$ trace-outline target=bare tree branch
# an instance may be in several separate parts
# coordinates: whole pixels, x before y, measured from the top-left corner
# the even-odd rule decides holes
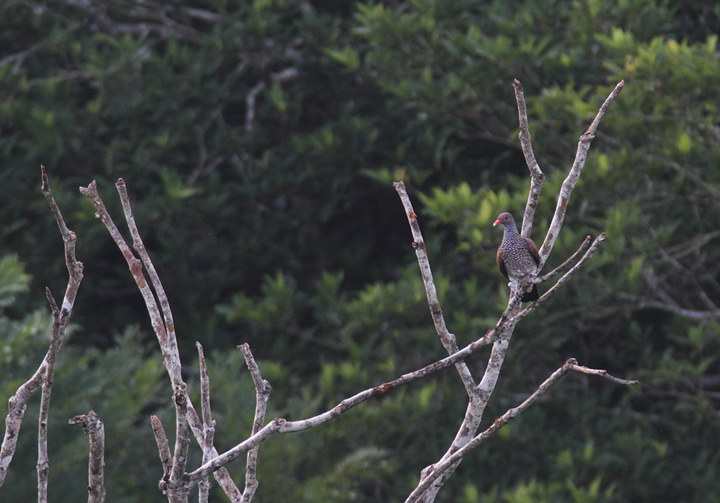
[[[48,358],[43,378],[40,409],[38,419],[38,454],[37,469],[38,491],[38,503],[47,503],[48,497],[48,486],[49,464],[48,449],[47,445],[48,439],[48,420],[50,399],[51,395],[55,360],[57,354],[57,350],[50,352],[49,350],[48,355],[52,355]],[[59,334],[61,325],[60,319],[61,313],[49,289],[50,288],[46,288],[46,295],[50,304],[53,318],[51,345],[61,339]]]
[[[304,420],[289,422],[284,419],[276,418],[243,442],[187,475],[186,482],[188,489],[219,468],[236,459],[274,434],[302,431],[321,424],[333,419],[356,405],[363,402],[371,397],[421,378],[431,373],[454,364],[461,357],[465,357],[482,347],[492,342],[493,335],[491,330],[486,336],[465,348],[457,353],[424,368],[382,385],[364,391],[342,402],[328,412]],[[574,370],[607,378],[621,384],[635,384],[637,381],[626,381],[607,375],[606,371],[573,366],[568,370]],[[520,407],[526,408],[529,404]]]
[[[531,184],[525,210],[522,224],[521,235],[525,237],[530,237],[536,208],[538,203],[540,194],[545,177],[535,157],[531,142],[531,136],[529,130],[527,112],[523,89],[519,80],[514,79],[513,86],[515,93],[519,118],[519,137],[523,153],[530,172],[531,180]]]
[[[606,235],[602,233],[595,239],[593,243],[580,260],[566,273],[546,292],[537,300],[528,305],[524,310],[515,316],[515,320],[518,321],[534,310],[538,306],[543,303],[570,279],[592,256],[605,239]]]
[[[210,404],[210,386],[205,357],[202,345],[196,341],[199,356],[201,391],[201,405],[203,421],[203,430],[204,434],[203,445],[203,455],[202,462],[205,463],[214,457],[213,448],[214,436],[216,423],[212,418],[212,414]],[[207,477],[199,483],[199,503],[208,503],[209,491],[211,485]]]
[[[92,409],[86,414],[77,416],[69,420],[69,424],[74,424],[80,426],[83,432],[89,436],[90,443],[89,460],[88,503],[104,503],[106,495],[104,483],[104,450],[105,446],[104,425],[102,421]]]
[[[252,131],[254,126],[255,110],[255,104],[258,94],[267,86],[265,80],[260,80],[249,92],[246,98],[246,110],[245,131],[247,132]],[[281,82],[297,78],[299,74],[297,69],[293,67],[289,67],[279,72],[274,73],[270,75],[269,79],[274,82]]]
[[[545,282],[558,274],[573,262],[583,251],[590,243],[592,237],[587,236],[577,251],[564,262],[559,266],[555,269],[544,275],[535,279],[533,282],[537,283],[541,283]]]
[[[90,198],[97,210],[96,215],[105,225],[128,264],[131,273],[143,297],[151,320],[151,324],[159,342],[165,366],[174,389],[181,385],[186,389],[181,373],[181,365],[172,316],[161,284],[154,267],[148,269],[167,317],[163,319],[154,296],[142,272],[142,262],[135,257],[110,216],[97,190],[97,185],[94,180],[88,187],[81,187],[80,192]],[[135,225],[125,184],[123,180],[119,178],[117,186],[125,214],[130,217],[128,226],[134,229],[133,238],[137,245],[137,249],[145,263],[152,264]],[[226,469],[222,468],[213,475],[233,503],[240,500],[241,494]],[[203,425],[188,397],[187,404],[187,419],[195,437],[202,448],[204,442]]]
[[[162,480],[164,481],[168,481],[172,467],[172,455],[170,450],[169,443],[165,430],[158,416],[152,414],[151,421],[153,431],[156,441],[164,474]]]
[[[40,387],[46,372],[48,355],[45,359],[36,372],[27,382],[20,386],[15,394],[10,399],[8,405],[9,411],[5,421],[6,425],[5,433],[0,454],[0,487],[4,481],[15,452],[21,424],[25,413],[28,399],[30,395]],[[58,345],[51,342],[51,351],[57,351]]]
[[[176,439],[172,467],[169,480],[162,488],[168,496],[169,503],[187,503],[189,488],[185,483],[187,458],[189,443],[190,442],[186,415],[187,409],[187,392],[186,388],[182,386],[177,386],[173,395],[173,399],[176,409]]]
[[[17,446],[17,440],[29,397],[42,383],[43,391],[39,421],[38,456],[38,501],[47,501],[47,475],[48,471],[47,450],[47,417],[55,358],[64,341],[69,320],[83,275],[83,264],[77,260],[75,251],[77,236],[67,226],[50,190],[49,181],[44,166],[41,166],[42,190],[54,215],[64,242],[66,265],[70,274],[61,308],[58,307],[49,290],[46,287],[46,295],[51,306],[53,317],[50,346],[46,355],[35,374],[25,383],[19,387],[17,392],[9,399],[5,433],[0,453],[0,488],[4,482]]]
[[[459,350],[455,336],[447,329],[438,298],[424,241],[417,218],[403,182],[395,182],[394,186],[400,197],[408,219],[414,240],[412,244],[415,250],[424,284],[430,310],[436,330],[441,342],[449,354],[456,354]],[[469,401],[464,419],[448,452],[456,449],[465,444],[471,438],[479,423],[489,395],[483,395],[482,380],[480,388],[476,383],[468,367],[463,360],[455,364],[456,369],[462,380],[469,397]],[[487,371],[483,377],[484,382],[489,375]]]
[[[48,201],[62,235],[65,246],[65,255],[69,278],[65,296],[63,300],[62,309],[59,309],[48,288],[46,294],[51,305],[53,316],[51,347],[44,362],[46,366],[43,378],[41,402],[38,421],[38,460],[37,464],[38,484],[38,503],[46,503],[48,496],[48,482],[49,462],[47,446],[48,436],[48,423],[49,407],[53,381],[55,360],[60,347],[64,340],[70,315],[83,275],[83,265],[76,260],[75,251],[77,236],[67,228],[59,208],[56,203],[49,187],[49,181],[44,166],[41,166],[42,184],[42,191]],[[56,350],[52,350],[52,345],[57,345]]]
[[[449,354],[455,353],[459,350],[455,335],[449,332],[447,328],[437,294],[428,257],[419,224],[403,182],[395,182],[394,186],[399,195],[406,213],[414,240],[412,245],[415,250],[425,288],[430,310],[435,327],[441,342]],[[472,403],[479,399],[475,381],[467,365],[461,361],[455,365]]]
[[[565,216],[571,193],[579,178],[584,167],[590,145],[601,120],[610,105],[617,96],[624,86],[624,81],[620,81],[599,109],[598,113],[588,129],[579,139],[575,160],[569,173],[562,185],[558,199],[555,212],[546,237],[542,245],[539,249],[540,261],[538,267],[538,271],[542,269],[550,254],[561,229]]]
[[[166,365],[169,365],[168,372],[172,372],[173,385],[177,387],[182,381],[180,374],[182,366],[180,361],[173,316],[170,306],[161,281],[145,247],[137,227],[132,211],[126,185],[121,177],[116,184],[120,196],[125,218],[133,240],[133,247],[138,254],[149,275],[161,307],[162,317],[158,316],[157,323],[164,323],[165,335],[164,341],[168,351],[162,352],[168,356]],[[154,296],[149,292],[152,299],[154,304]]]
[[[633,385],[638,381],[627,381],[608,375],[606,371],[586,368],[578,365],[576,359],[569,359],[565,364],[548,377],[532,395],[517,407],[511,409],[494,421],[492,425],[446,459],[434,465],[414,491],[410,494],[404,503],[414,503],[420,501],[425,491],[430,488],[431,484],[454,466],[468,453],[479,446],[509,422],[533,404],[537,399],[543,395],[566,374],[571,371],[576,371],[594,375],[598,375],[612,380],[620,384]]]
[[[415,381],[455,364],[465,358],[497,340],[499,331],[496,327],[489,331],[481,338],[455,353],[445,358],[413,372],[405,374],[394,380],[360,392],[355,395],[344,400],[333,408],[318,415],[302,420],[290,421],[280,418],[276,418],[244,441],[188,474],[189,482],[193,484],[198,483],[201,479],[219,468],[227,464],[261,443],[274,434],[296,432],[318,426],[334,419],[343,413],[371,398],[393,389]]]
[[[600,369],[593,369],[586,367],[578,365],[575,359],[571,359],[567,361],[570,363],[570,369],[577,372],[592,375],[598,376],[609,380],[617,384],[626,385],[635,385],[641,382],[637,380],[627,380],[615,377],[609,374],[606,370]]]
[[[468,406],[463,422],[452,444],[438,463],[445,463],[450,459],[455,459],[444,472],[426,484],[427,477],[434,471],[433,465],[425,468],[421,474],[421,485],[426,488],[418,501],[425,503],[432,503],[440,489],[460,463],[462,457],[454,457],[456,452],[467,444],[479,426],[485,408],[496,385],[516,323],[523,317],[548,298],[544,296],[520,313],[521,306],[520,297],[523,288],[519,288],[510,298],[509,303],[496,328],[498,336],[493,346],[486,370],[478,387],[481,399],[477,405],[471,402]],[[584,166],[591,140],[607,108],[625,84],[621,81],[601,107],[594,121],[580,139],[574,164],[562,186],[553,220],[544,243],[540,250],[539,272],[547,259],[561,228],[570,194],[576,183]],[[530,139],[524,95],[520,82],[515,80],[513,84],[515,91],[520,124],[520,140],[532,179],[522,227],[522,235],[528,237],[532,228],[532,223],[544,177],[535,158]],[[558,282],[560,287],[592,254],[595,249],[591,246],[592,253],[586,259],[581,261]],[[597,239],[595,247],[604,239],[604,235]]]
[[[251,435],[255,435],[262,428],[264,424],[267,405],[272,388],[269,382],[262,378],[259,367],[254,358],[247,343],[242,345],[238,346],[244,357],[249,371],[252,377],[256,391],[256,408],[252,431]],[[243,493],[242,502],[249,503],[252,499],[258,486],[257,476],[256,478],[259,446],[256,446],[248,451],[246,465],[245,489]]]

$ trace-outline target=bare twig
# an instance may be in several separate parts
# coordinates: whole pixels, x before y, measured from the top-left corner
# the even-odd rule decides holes
[[[252,377],[256,391],[256,408],[252,431],[252,436],[259,432],[264,424],[267,405],[272,388],[269,382],[263,379],[258,366],[247,343],[242,345],[238,346],[244,357],[249,371]],[[242,501],[245,503],[249,503],[252,499],[258,486],[257,476],[256,478],[259,446],[256,446],[248,451],[246,466],[245,488]]]
[[[593,369],[586,367],[578,365],[574,359],[569,360],[570,364],[571,370],[578,372],[601,377],[609,380],[617,384],[626,385],[635,385],[641,383],[637,380],[627,380],[618,378],[611,375],[604,369]]]
[[[394,186],[402,201],[411,229],[414,240],[413,242],[421,272],[432,317],[438,334],[442,343],[450,355],[455,354],[459,351],[455,336],[448,331],[443,317],[423,239],[417,218],[408,195],[402,182],[396,182]],[[482,394],[485,390],[483,383],[492,378],[492,373],[485,372],[479,387],[475,382],[469,369],[463,360],[455,365],[469,396],[469,401],[464,419],[450,448],[448,453],[460,447],[471,438],[479,423],[484,409],[490,394]],[[489,365],[495,361],[492,357]]]
[[[187,403],[187,389],[183,386],[178,386],[175,390],[173,398],[176,409],[176,439],[172,467],[169,480],[162,488],[167,495],[170,503],[186,503],[188,500],[188,493],[189,489],[185,483],[188,447],[190,442],[186,415]]]
[[[515,93],[518,110],[520,131],[519,136],[523,153],[530,172],[531,180],[531,185],[522,224],[521,235],[525,237],[530,237],[536,208],[538,203],[540,194],[545,177],[536,159],[532,146],[528,123],[527,110],[522,86],[519,80],[514,79],[513,86]]]
[[[415,250],[425,288],[432,319],[441,342],[449,354],[457,353],[458,349],[455,335],[449,332],[447,328],[437,294],[429,261],[419,224],[403,182],[395,182],[394,186],[399,195],[406,213],[414,241],[412,245]],[[467,365],[463,362],[456,363],[456,369],[472,402],[479,399],[475,381]]]
[[[138,254],[149,275],[161,307],[162,317],[157,316],[156,323],[164,323],[165,333],[164,343],[167,349],[162,353],[167,355],[166,367],[168,365],[168,372],[172,372],[171,378],[176,388],[182,381],[180,374],[182,366],[179,357],[173,315],[165,292],[156,270],[145,247],[136,224],[132,211],[125,181],[121,178],[116,182],[116,187],[119,193],[126,221],[133,240],[133,247]],[[152,292],[148,293],[155,303]]]
[[[628,385],[637,384],[637,381],[627,381],[610,376],[605,370],[590,369],[578,365],[576,359],[570,359],[545,380],[532,395],[517,407],[511,409],[494,421],[492,425],[446,459],[434,465],[414,491],[410,494],[404,503],[414,503],[420,501],[425,491],[430,488],[431,484],[454,466],[468,453],[479,446],[509,422],[529,407],[544,394],[566,374],[571,371],[576,371],[608,378],[617,383]]]
[[[141,292],[151,319],[151,324],[160,344],[166,369],[174,386],[182,381],[180,374],[180,366],[179,358],[174,357],[179,354],[175,340],[170,342],[164,321],[161,316],[154,296],[151,289],[142,272],[142,262],[136,258],[125,240],[110,216],[97,190],[96,182],[94,180],[87,188],[81,187],[80,192],[91,199],[97,210],[96,215],[105,225],[127,262],[131,273]]]
[[[584,167],[590,145],[601,120],[610,105],[617,96],[624,86],[624,81],[620,81],[599,109],[598,113],[588,129],[579,139],[576,155],[573,165],[561,188],[557,203],[555,212],[546,237],[542,245],[539,249],[540,261],[538,267],[538,271],[542,269],[550,254],[561,229],[565,216],[571,193],[579,178]]]
[[[212,418],[212,414],[210,404],[210,389],[209,378],[203,348],[199,342],[195,342],[198,350],[200,367],[201,397],[201,405],[203,421],[204,440],[203,441],[203,455],[202,462],[205,463],[214,457],[213,447],[215,428],[215,422]],[[207,477],[199,483],[199,503],[208,503],[209,491],[211,485]]]
[[[585,249],[590,243],[592,237],[587,236],[577,251],[558,267],[546,274],[542,276],[534,279],[533,283],[542,283],[550,279],[558,274],[573,262]]]
[[[172,456],[167,436],[161,421],[156,415],[151,415],[151,422],[153,431],[156,441],[164,474],[162,480],[166,482],[169,480],[171,469],[172,471]]]
[[[35,374],[25,383],[19,387],[17,392],[9,400],[5,434],[0,452],[0,487],[4,481],[17,446],[17,439],[29,396],[43,384],[43,393],[39,423],[38,454],[38,501],[47,501],[47,479],[48,469],[47,444],[47,419],[55,358],[64,341],[69,320],[83,275],[83,264],[77,261],[75,251],[77,236],[67,228],[61,212],[52,195],[44,166],[41,166],[42,190],[56,220],[64,242],[66,265],[70,274],[61,308],[58,307],[49,290],[46,287],[46,293],[53,315],[50,346],[46,355]]]
[[[246,97],[246,109],[245,132],[251,132],[254,126],[255,110],[255,103],[258,95],[266,86],[266,82],[262,79],[249,91]],[[270,80],[280,82],[296,78],[299,74],[297,69],[293,67],[289,67],[279,72],[270,75]]]
[[[48,288],[46,294],[50,303],[53,315],[53,321],[51,343],[51,349],[48,353],[45,361],[46,367],[43,378],[42,393],[38,424],[38,460],[37,464],[38,482],[38,503],[47,503],[49,461],[47,448],[49,407],[53,381],[55,359],[64,340],[70,315],[83,274],[83,265],[76,260],[75,250],[77,237],[66,225],[49,187],[49,181],[44,166],[41,166],[42,182],[42,191],[50,206],[62,235],[65,246],[66,265],[70,276],[63,301],[62,310],[58,308]],[[52,348],[53,344],[57,346],[53,352]]]
[[[63,340],[69,319],[83,275],[83,264],[76,259],[76,243],[77,237],[75,233],[68,229],[63,218],[60,210],[53,197],[49,185],[49,181],[44,166],[41,166],[42,178],[42,190],[50,206],[64,240],[66,265],[69,275],[69,279],[60,312],[60,329]]]
[[[534,310],[536,307],[545,302],[581,268],[593,255],[600,245],[605,240],[606,234],[602,233],[595,239],[590,247],[579,261],[566,273],[546,292],[537,300],[528,305],[524,310],[515,316],[515,320],[518,321]]]
[[[90,443],[89,460],[88,503],[103,503],[105,500],[106,492],[104,484],[104,450],[105,446],[104,429],[104,424],[94,411],[90,410],[87,414],[77,416],[69,420],[69,424],[74,424],[80,426],[85,434],[89,436]]]
[[[424,241],[417,218],[403,182],[395,182],[394,186],[400,197],[406,213],[413,237],[413,243],[421,272],[431,313],[438,336],[449,354],[456,354],[459,350],[455,336],[447,329],[438,298]],[[448,453],[465,444],[472,436],[477,428],[490,395],[484,393],[485,389],[483,383],[492,377],[487,371],[478,387],[468,367],[463,360],[454,365],[469,395],[469,401],[464,419],[458,430],[455,438],[449,449]]]
[[[55,358],[57,354],[57,350],[53,351],[49,351],[50,358],[47,359],[47,363],[43,378],[40,408],[38,422],[38,456],[37,467],[38,489],[38,503],[46,503],[48,498],[48,483],[49,465],[48,448],[47,444],[48,440],[48,418]],[[50,288],[46,288],[46,295],[50,304],[53,317],[51,344],[59,344],[61,323],[60,319],[61,313],[49,289]]]

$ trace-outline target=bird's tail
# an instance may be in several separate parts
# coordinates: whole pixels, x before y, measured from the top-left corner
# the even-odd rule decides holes
[[[538,289],[536,284],[533,284],[532,289],[528,292],[523,293],[521,300],[523,302],[531,302],[537,300],[539,297]]]

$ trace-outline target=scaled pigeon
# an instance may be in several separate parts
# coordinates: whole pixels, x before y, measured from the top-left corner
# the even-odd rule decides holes
[[[500,224],[504,225],[504,233],[502,242],[497,252],[497,264],[502,274],[518,289],[527,279],[529,275],[535,275],[540,261],[538,250],[532,239],[521,236],[518,231],[512,215],[508,211],[499,215],[493,226]],[[521,297],[521,302],[529,302],[539,299],[537,286],[533,284],[526,288]]]

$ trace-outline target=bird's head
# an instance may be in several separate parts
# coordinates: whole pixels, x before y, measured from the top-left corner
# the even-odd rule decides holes
[[[514,224],[514,220],[512,215],[511,214],[507,212],[502,212],[497,218],[493,225],[494,226],[498,226],[496,225],[501,224],[505,226],[512,224]]]

